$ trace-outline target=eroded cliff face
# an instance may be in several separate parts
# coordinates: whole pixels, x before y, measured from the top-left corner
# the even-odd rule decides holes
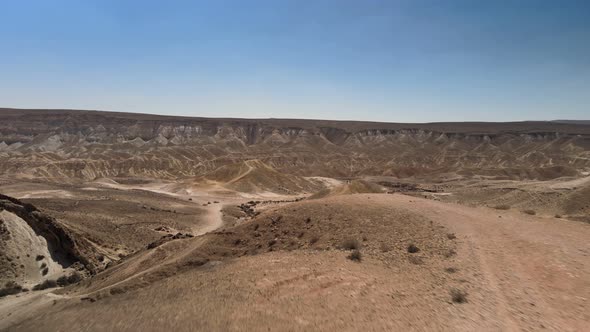
[[[296,175],[342,177],[365,175],[391,175],[401,177],[446,173],[473,176],[477,175],[507,178],[545,179],[577,174],[590,168],[590,126],[547,122],[513,123],[400,124],[299,120],[261,120],[182,118],[132,114],[82,111],[46,111],[0,110],[0,174],[40,178],[72,180],[90,180],[101,177],[138,176],[161,178],[173,178],[201,176],[222,166],[252,159],[258,159],[282,172]]]
[[[97,273],[100,267],[91,244],[83,238],[76,236],[67,228],[55,219],[39,210],[35,206],[5,195],[0,194],[0,250],[0,265],[2,271],[0,275],[0,281],[3,286],[8,281],[16,281],[20,285],[31,286],[49,278],[55,279],[63,274],[66,268],[73,269],[86,273]]]

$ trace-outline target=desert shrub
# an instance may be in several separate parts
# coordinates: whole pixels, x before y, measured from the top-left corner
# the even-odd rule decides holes
[[[35,285],[33,288],[33,290],[44,290],[44,289],[57,287],[57,282],[54,280],[52,280],[48,279],[39,284]]]
[[[343,249],[348,250],[356,250],[360,249],[361,245],[359,241],[355,239],[350,238],[343,241],[340,247]]]
[[[276,239],[272,239],[268,242],[268,246],[271,247],[277,243],[277,240]]]
[[[445,251],[443,255],[444,255],[445,258],[449,258],[455,256],[457,254],[455,250],[451,249],[450,249],[446,251]]]
[[[555,218],[561,218],[563,217],[559,214],[557,214],[556,213]]]
[[[69,284],[72,284],[77,283],[82,280],[82,277],[80,273],[76,272],[74,272],[68,276],[68,280]]]
[[[311,237],[309,243],[312,245],[319,241],[319,236],[315,235]]]
[[[445,272],[450,273],[456,273],[457,271],[457,269],[453,267],[447,267],[449,268],[445,268]]]
[[[67,276],[64,276],[66,275],[59,277],[56,281],[57,285],[61,286],[62,287],[79,282],[82,278],[80,274],[77,272],[75,272]]]
[[[525,210],[523,212],[530,215],[536,215],[536,211],[529,209]]]
[[[454,288],[450,290],[450,292],[451,298],[453,303],[466,303],[467,301],[467,293],[464,291]]]
[[[17,294],[25,290],[20,285],[13,281],[10,281],[6,283],[4,287],[0,289],[0,298],[3,297],[10,295]]]
[[[347,257],[347,258],[353,261],[355,261],[360,262],[362,258],[362,254],[361,253],[358,249],[354,249]]]
[[[453,233],[448,233],[447,236],[447,238],[451,240],[456,239],[456,235]]]
[[[414,244],[411,244],[407,247],[407,251],[410,253],[416,253],[420,251],[420,249],[416,246]]]
[[[511,207],[508,205],[502,204],[504,205],[498,205],[494,206],[495,209],[500,210],[509,210]]]

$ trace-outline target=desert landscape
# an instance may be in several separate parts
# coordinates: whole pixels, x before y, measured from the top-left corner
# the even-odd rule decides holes
[[[0,331],[158,331],[169,329],[184,331],[323,330],[584,331],[590,324],[590,124],[586,121],[403,123],[283,119],[196,118],[79,110],[0,109]]]

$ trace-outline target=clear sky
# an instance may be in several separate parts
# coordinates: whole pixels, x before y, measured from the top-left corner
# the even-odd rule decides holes
[[[67,108],[215,117],[251,117],[349,119],[399,122],[547,120],[554,119],[590,119],[590,1],[522,0],[466,1],[274,0],[199,1],[105,0],[14,0],[0,4],[0,106],[28,108]]]

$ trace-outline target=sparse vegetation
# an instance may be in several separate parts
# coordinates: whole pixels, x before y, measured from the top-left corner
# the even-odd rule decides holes
[[[456,268],[452,267],[447,267],[449,268],[445,268],[445,272],[450,273],[456,273],[458,270]]]
[[[77,272],[75,272],[67,276],[63,276],[59,277],[56,281],[57,285],[61,286],[62,287],[79,282],[82,278],[80,274]]]
[[[420,249],[416,246],[417,245],[411,244],[407,247],[407,251],[410,253],[416,253],[420,251]]]
[[[17,294],[24,291],[24,289],[20,285],[13,281],[10,281],[6,283],[4,287],[0,289],[0,298],[3,297],[10,295]]]
[[[502,204],[503,205],[498,205],[494,206],[495,209],[500,210],[509,210],[511,208],[510,205]]]
[[[467,292],[460,290],[456,288],[454,288],[450,290],[450,292],[451,298],[453,303],[466,303],[467,301]]]
[[[445,251],[443,255],[444,255],[445,258],[449,258],[455,256],[457,254],[455,250],[454,249],[450,249],[446,251]]]
[[[362,256],[361,252],[357,249],[354,249],[347,257],[347,258],[353,261],[355,261],[359,262],[362,260]]]
[[[50,288],[53,288],[57,287],[57,282],[54,280],[48,279],[39,284],[38,284],[33,287],[33,290],[42,290]]]
[[[315,235],[311,237],[309,243],[312,245],[319,241],[319,236]]]
[[[529,215],[536,215],[536,211],[531,209],[526,209],[528,210],[524,210],[523,212]]]
[[[361,248],[361,245],[359,241],[355,239],[351,238],[350,238],[343,241],[340,247],[341,249],[350,250],[357,250]]]
[[[414,264],[415,265],[422,265],[424,262],[422,258],[418,256],[409,256],[408,258],[410,263]]]

